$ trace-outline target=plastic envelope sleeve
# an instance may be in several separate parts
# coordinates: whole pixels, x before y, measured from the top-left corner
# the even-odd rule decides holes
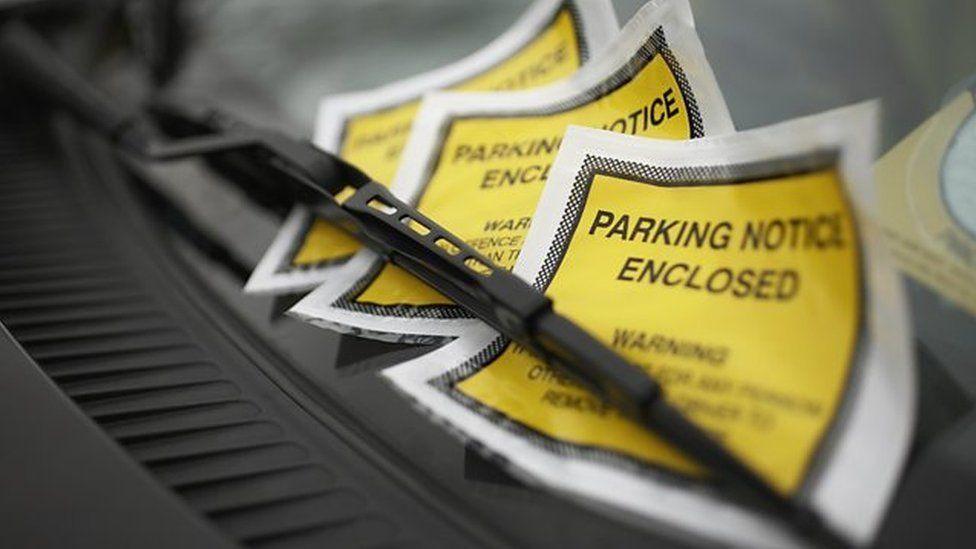
[[[575,127],[567,133],[514,270],[552,298],[556,308],[660,381],[669,400],[717,437],[780,492],[818,510],[831,528],[855,544],[870,543],[896,484],[910,443],[915,411],[915,383],[906,304],[898,274],[889,259],[877,228],[871,166],[877,121],[873,104],[865,104],[743,133],[684,142],[646,139]],[[426,412],[521,477],[642,523],[665,523],[716,542],[752,547],[782,547],[804,545],[789,527],[710,484],[707,474],[664,441],[623,417],[568,378],[482,325],[430,354],[384,371],[384,375]]]

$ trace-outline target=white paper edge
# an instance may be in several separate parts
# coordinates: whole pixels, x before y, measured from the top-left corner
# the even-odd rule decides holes
[[[438,156],[443,140],[442,128],[452,119],[472,112],[487,113],[529,112],[545,108],[571,98],[606,79],[630,59],[658,27],[663,26],[666,38],[694,93],[706,135],[722,135],[735,131],[727,108],[693,25],[688,0],[655,0],[642,7],[625,26],[614,41],[569,79],[544,87],[512,92],[433,92],[426,97],[416,118],[391,190],[399,199],[415,204],[425,184],[428,161]],[[351,311],[332,305],[373,269],[373,263],[380,260],[370,251],[361,251],[336,274],[296,304],[289,312],[314,324],[379,340],[411,342],[432,338],[457,337],[467,332],[476,321],[396,317]]]
[[[477,75],[509,57],[538,35],[547,25],[556,12],[565,4],[565,0],[536,0],[509,29],[482,49],[459,61],[432,71],[366,91],[336,94],[323,98],[319,104],[313,143],[327,152],[336,153],[341,141],[341,132],[348,119],[359,114],[392,107],[417,98],[430,91],[444,88]],[[256,294],[276,294],[305,291],[329,279],[343,264],[339,264],[277,273],[278,267],[285,262],[296,241],[304,236],[303,228],[311,221],[312,211],[303,205],[296,205],[291,211],[245,285],[244,292]],[[619,26],[611,0],[571,0],[578,13],[582,33],[593,54],[617,33]]]

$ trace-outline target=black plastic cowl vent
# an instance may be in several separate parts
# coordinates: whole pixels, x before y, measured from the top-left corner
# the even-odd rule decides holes
[[[408,545],[418,534],[376,505],[382,494],[349,478],[348,472],[333,466],[351,461],[346,448],[339,457],[327,455],[340,446],[326,436],[307,436],[315,427],[289,399],[275,393],[272,383],[241,364],[200,342],[210,336],[183,319],[179,307],[162,298],[100,223],[95,223],[70,184],[46,133],[25,119],[0,124],[0,175],[0,320],[53,381],[91,418],[160,481],[232,539],[252,547],[371,547]]]

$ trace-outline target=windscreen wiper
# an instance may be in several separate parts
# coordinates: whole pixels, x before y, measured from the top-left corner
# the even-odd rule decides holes
[[[4,77],[14,78],[38,95],[70,113],[114,143],[120,150],[149,162],[235,154],[281,186],[294,200],[311,205],[316,211],[346,229],[387,260],[407,270],[509,338],[526,347],[545,362],[563,370],[633,420],[663,438],[710,470],[713,475],[759,497],[762,505],[795,525],[800,531],[830,545],[846,545],[812,509],[777,491],[761,476],[666,400],[662,387],[646,371],[630,363],[567,318],[554,311],[552,300],[507,270],[498,267],[466,243],[397,197],[357,168],[305,141],[236,121],[216,110],[156,101],[146,113],[125,111],[102,94],[62,60],[30,27],[16,21],[8,23],[0,30],[0,68]],[[194,136],[173,140],[157,138],[150,123],[153,116],[179,122],[196,129]]]

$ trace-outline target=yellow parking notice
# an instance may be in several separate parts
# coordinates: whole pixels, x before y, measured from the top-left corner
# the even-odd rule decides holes
[[[859,245],[854,220],[837,171],[828,165],[793,173],[711,180],[705,185],[691,177],[675,184],[644,181],[639,172],[595,175],[589,189],[578,219],[547,292],[560,312],[576,320],[599,339],[664,382],[669,398],[763,473],[785,494],[797,491],[813,453],[842,398],[856,350],[862,308]],[[686,472],[692,465],[655,437],[620,416],[525,353],[511,347],[477,373],[456,385],[459,391],[544,434],[588,446],[605,447],[640,460]]]
[[[566,78],[577,70],[589,52],[599,45],[591,42],[606,40],[615,27],[611,6],[605,2],[586,3],[585,8],[578,8],[575,0],[545,1],[535,4],[520,24],[498,42],[460,66],[442,69],[441,73],[419,78],[420,82],[396,84],[354,97],[340,96],[331,101],[327,99],[321,110],[322,124],[328,126],[317,139],[319,145],[339,153],[341,157],[364,170],[379,183],[389,184],[393,179],[414,118],[419,110],[423,93],[434,89],[471,90],[513,90],[541,86]],[[304,208],[301,214],[293,214],[257,269],[248,286],[249,291],[291,291],[306,288],[324,279],[326,271],[348,260],[361,246],[352,236],[322,218],[311,216]]]
[[[573,12],[564,7],[557,14],[549,26],[518,52],[484,73],[451,88],[458,90],[482,90],[521,89],[544,85],[564,78],[575,72],[582,63]],[[405,104],[378,112],[359,115],[347,121],[343,135],[340,151],[342,158],[363,169],[376,181],[388,184],[392,181],[414,117],[420,106],[420,98]],[[336,260],[352,255],[341,242],[332,249],[328,244],[329,240],[316,238],[314,227],[306,237],[293,263],[299,265]],[[306,248],[315,245],[314,255]]]

